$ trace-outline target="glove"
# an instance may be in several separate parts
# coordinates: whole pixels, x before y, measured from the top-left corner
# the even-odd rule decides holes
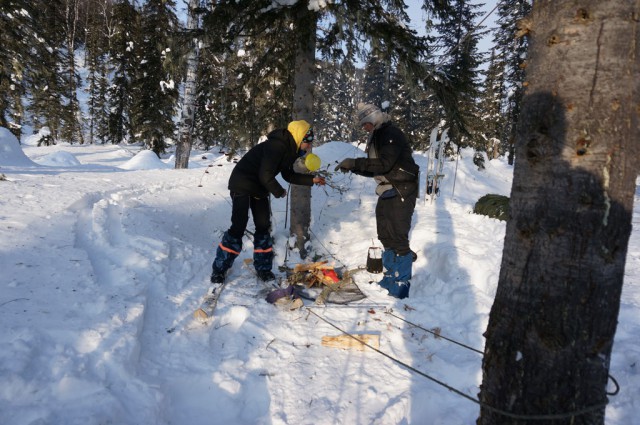
[[[339,171],[345,172],[353,170],[355,167],[355,159],[353,158],[347,158],[343,160],[336,166],[335,171],[341,170]]]

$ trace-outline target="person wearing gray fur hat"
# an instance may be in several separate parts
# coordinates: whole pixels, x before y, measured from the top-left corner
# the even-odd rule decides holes
[[[370,104],[359,103],[357,109],[358,123],[361,128],[365,123],[378,124],[389,119],[385,115],[376,105]]]
[[[376,207],[376,221],[378,238],[384,247],[383,264],[385,270],[383,278],[378,284],[388,290],[389,294],[401,299],[408,297],[412,272],[412,263],[417,255],[410,249],[409,238],[412,217],[418,194],[418,177],[419,169],[412,156],[413,152],[406,136],[398,127],[391,123],[389,116],[373,104],[358,103],[357,114],[358,125],[370,134],[366,147],[367,158],[346,158],[337,165],[336,171],[349,172],[372,178],[377,182],[376,193],[379,197]]]

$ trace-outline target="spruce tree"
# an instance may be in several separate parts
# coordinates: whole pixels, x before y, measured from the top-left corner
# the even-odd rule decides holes
[[[198,144],[207,149],[213,145],[219,145],[225,148],[231,145],[234,137],[228,124],[229,122],[231,102],[230,92],[227,85],[228,81],[226,69],[221,65],[221,61],[212,49],[204,48],[200,51],[196,79],[196,97],[195,122],[191,142]],[[177,150],[182,149],[178,145]]]
[[[429,96],[423,85],[419,81],[415,81],[404,66],[401,63],[391,77],[391,104],[389,108],[389,112],[393,121],[404,131],[414,149],[424,149],[428,146],[430,131],[436,126],[437,121],[431,118],[428,107],[429,103]]]
[[[482,34],[482,28],[476,28],[474,22],[478,21],[481,13],[474,11],[481,6],[470,4],[468,0],[453,0],[451,4],[450,13],[442,18],[435,28],[438,33],[439,46],[443,49],[443,55],[441,61],[441,69],[447,79],[456,88],[458,96],[457,101],[461,116],[461,123],[448,122],[450,139],[460,146],[472,146],[477,150],[484,146],[472,137],[479,125],[478,112],[476,101],[479,91],[481,74],[479,69],[482,62],[482,56],[477,47],[479,38]]]
[[[227,67],[227,76],[234,75],[234,80],[248,88],[257,83],[248,84],[250,78],[257,76],[274,84],[266,89],[270,94],[264,103],[260,98],[266,93],[262,89],[251,92],[258,108],[257,116],[267,117],[281,114],[278,118],[261,127],[266,129],[270,125],[284,126],[291,118],[289,110],[292,101],[284,98],[292,87],[294,43],[299,33],[294,13],[295,7],[307,7],[307,5],[272,7],[272,2],[266,0],[242,1],[217,1],[212,12],[204,19],[203,28],[208,39],[206,53],[202,51],[202,59],[214,52],[226,61],[236,57],[241,48],[250,54],[252,65],[243,68],[251,72],[233,72]],[[403,1],[378,0],[373,2],[361,0],[344,4],[328,4],[316,12],[320,30],[316,35],[317,52],[327,61],[333,60],[341,64],[345,58],[351,61],[365,58],[368,42],[373,43],[393,52],[398,61],[405,62],[411,76],[436,89],[434,93],[438,98],[445,97],[443,86],[432,74],[426,74],[423,62],[427,56],[428,46],[425,38],[421,37],[402,23],[408,21]],[[429,11],[444,10],[445,2],[427,2],[426,7]],[[205,76],[199,75],[199,96],[208,90],[202,83]],[[275,107],[270,113],[259,112],[259,104]],[[209,104],[206,98],[200,97],[197,104],[200,109]],[[245,50],[245,44],[256,46],[261,40],[265,47]],[[204,117],[197,109],[196,116]],[[270,98],[278,100],[269,103]]]
[[[110,36],[109,45],[111,69],[109,71],[112,76],[110,86],[107,94],[109,111],[107,140],[112,144],[133,143],[137,140],[132,120],[133,110],[133,85],[139,60],[137,53],[140,36],[138,31],[140,23],[139,12],[129,0],[121,0],[114,5],[112,26],[113,32]]]
[[[261,137],[273,128],[285,126],[291,119],[291,108],[293,88],[293,66],[294,57],[290,41],[295,35],[291,27],[291,22],[283,19],[274,21],[260,33],[260,37],[241,36],[234,38],[224,39],[225,35],[215,32],[218,28],[218,15],[214,13],[205,19],[204,25],[207,30],[204,40],[206,46],[201,53],[197,89],[196,130],[197,139],[212,145],[215,141],[231,149],[247,148],[256,144]],[[224,13],[225,5],[219,5],[214,11],[219,14]]]
[[[501,143],[500,138],[505,119],[502,113],[501,107],[502,103],[500,97],[503,91],[503,85],[504,75],[502,71],[505,68],[503,62],[498,59],[495,54],[495,50],[492,50],[487,71],[485,75],[484,88],[479,100],[480,124],[478,128],[478,132],[485,142],[485,148],[481,150],[486,151],[489,158],[492,159],[505,154],[505,144]]]
[[[109,2],[102,0],[96,0],[87,12],[85,36],[85,61],[87,69],[87,76],[85,89],[87,93],[87,121],[86,129],[88,133],[87,143],[106,143],[108,135],[108,119],[109,115],[107,94],[109,85],[108,71],[109,51],[109,39],[106,35],[112,12]]]
[[[32,2],[24,0],[7,0],[0,3],[0,58],[0,126],[8,128],[20,140],[24,115],[24,108],[22,102],[22,98],[25,92],[26,74],[30,65],[31,55],[29,51],[30,45],[34,40],[34,25],[31,11]]]
[[[25,120],[25,112],[22,99],[26,92],[27,75],[30,64],[34,59],[30,51],[31,45],[36,42],[35,24],[33,18],[33,11],[34,3],[26,0],[5,0],[0,3],[0,47],[0,97],[0,126],[8,128],[19,140],[22,134],[22,127]]]
[[[65,34],[60,22],[64,22],[64,8],[61,0],[53,0],[49,1],[39,1],[33,12],[34,29],[37,34],[37,40],[32,47],[32,54],[37,59],[32,62],[28,72],[28,83],[27,90],[31,95],[31,101],[27,108],[31,117],[31,123],[36,131],[43,127],[48,127],[54,141],[59,139],[62,128],[68,118],[64,97],[68,74],[61,72],[63,62],[61,45],[63,47]]]
[[[383,101],[388,101],[390,97],[389,89],[390,81],[390,75],[391,59],[390,55],[386,54],[384,46],[378,46],[373,48],[366,62],[361,86],[362,94],[362,101],[366,103],[372,103],[382,108]]]
[[[144,142],[145,146],[159,155],[165,152],[168,139],[173,139],[175,132],[175,126],[173,118],[176,111],[178,95],[176,86],[179,80],[177,70],[171,67],[172,59],[172,35],[177,29],[177,18],[175,14],[175,2],[171,0],[147,0],[141,11],[141,25],[142,33],[139,65],[136,70],[136,78],[134,82],[134,105],[132,117],[139,139]]]
[[[528,46],[527,31],[526,27],[518,28],[518,24],[531,11],[531,0],[500,0],[498,4],[498,28],[494,37],[494,44],[497,50],[497,56],[504,64],[504,83],[502,95],[504,104],[503,112],[507,118],[500,138],[502,143],[509,151],[509,163],[513,164],[514,152],[515,130],[519,119],[524,88],[523,87]]]
[[[314,95],[314,109],[315,113],[314,128],[318,145],[328,141],[350,141],[353,125],[353,117],[355,113],[355,67],[348,58],[341,63],[336,61],[324,61],[319,64]]]

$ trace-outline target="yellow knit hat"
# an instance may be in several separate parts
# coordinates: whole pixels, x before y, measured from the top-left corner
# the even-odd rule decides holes
[[[292,135],[298,147],[299,148],[302,141],[307,132],[311,126],[307,121],[303,120],[299,120],[297,121],[293,121],[289,123],[287,129]]]

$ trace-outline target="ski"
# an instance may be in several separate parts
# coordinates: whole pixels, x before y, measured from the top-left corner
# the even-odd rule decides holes
[[[432,131],[430,138],[430,145],[427,154],[427,165],[426,182],[425,201],[429,198],[432,203],[433,199],[440,194],[440,185],[441,181],[444,176],[443,172],[444,160],[444,150],[445,146],[448,141],[447,129],[446,128],[438,138],[438,128],[437,128]]]
[[[213,284],[208,288],[206,293],[200,306],[194,313],[194,317],[199,320],[203,321],[207,321],[208,319],[212,318],[219,298],[222,292],[228,283],[226,281],[220,284]]]
[[[228,275],[223,283],[215,284],[211,284],[207,290],[199,307],[194,312],[194,317],[203,322],[209,321],[213,316],[220,296],[223,291],[230,281]],[[262,281],[253,267],[252,268],[253,259],[244,259],[242,269],[247,269],[252,274],[256,281],[256,285],[263,285],[265,293],[279,287],[277,281],[278,279],[267,282]],[[245,273],[242,273],[242,281],[247,281]]]
[[[434,171],[434,165],[436,146],[438,142],[437,133],[438,135],[438,128],[434,128],[430,135],[430,142],[429,147],[427,151],[427,157],[426,184],[427,182],[425,197],[425,201],[427,196],[431,192],[433,183]]]
[[[443,171],[445,155],[444,154],[444,150],[445,146],[448,141],[448,131],[449,130],[445,129],[442,134],[438,145],[437,160],[437,165],[435,168],[435,176],[433,188],[432,199],[434,195],[439,197],[440,191],[440,182],[444,176]]]

